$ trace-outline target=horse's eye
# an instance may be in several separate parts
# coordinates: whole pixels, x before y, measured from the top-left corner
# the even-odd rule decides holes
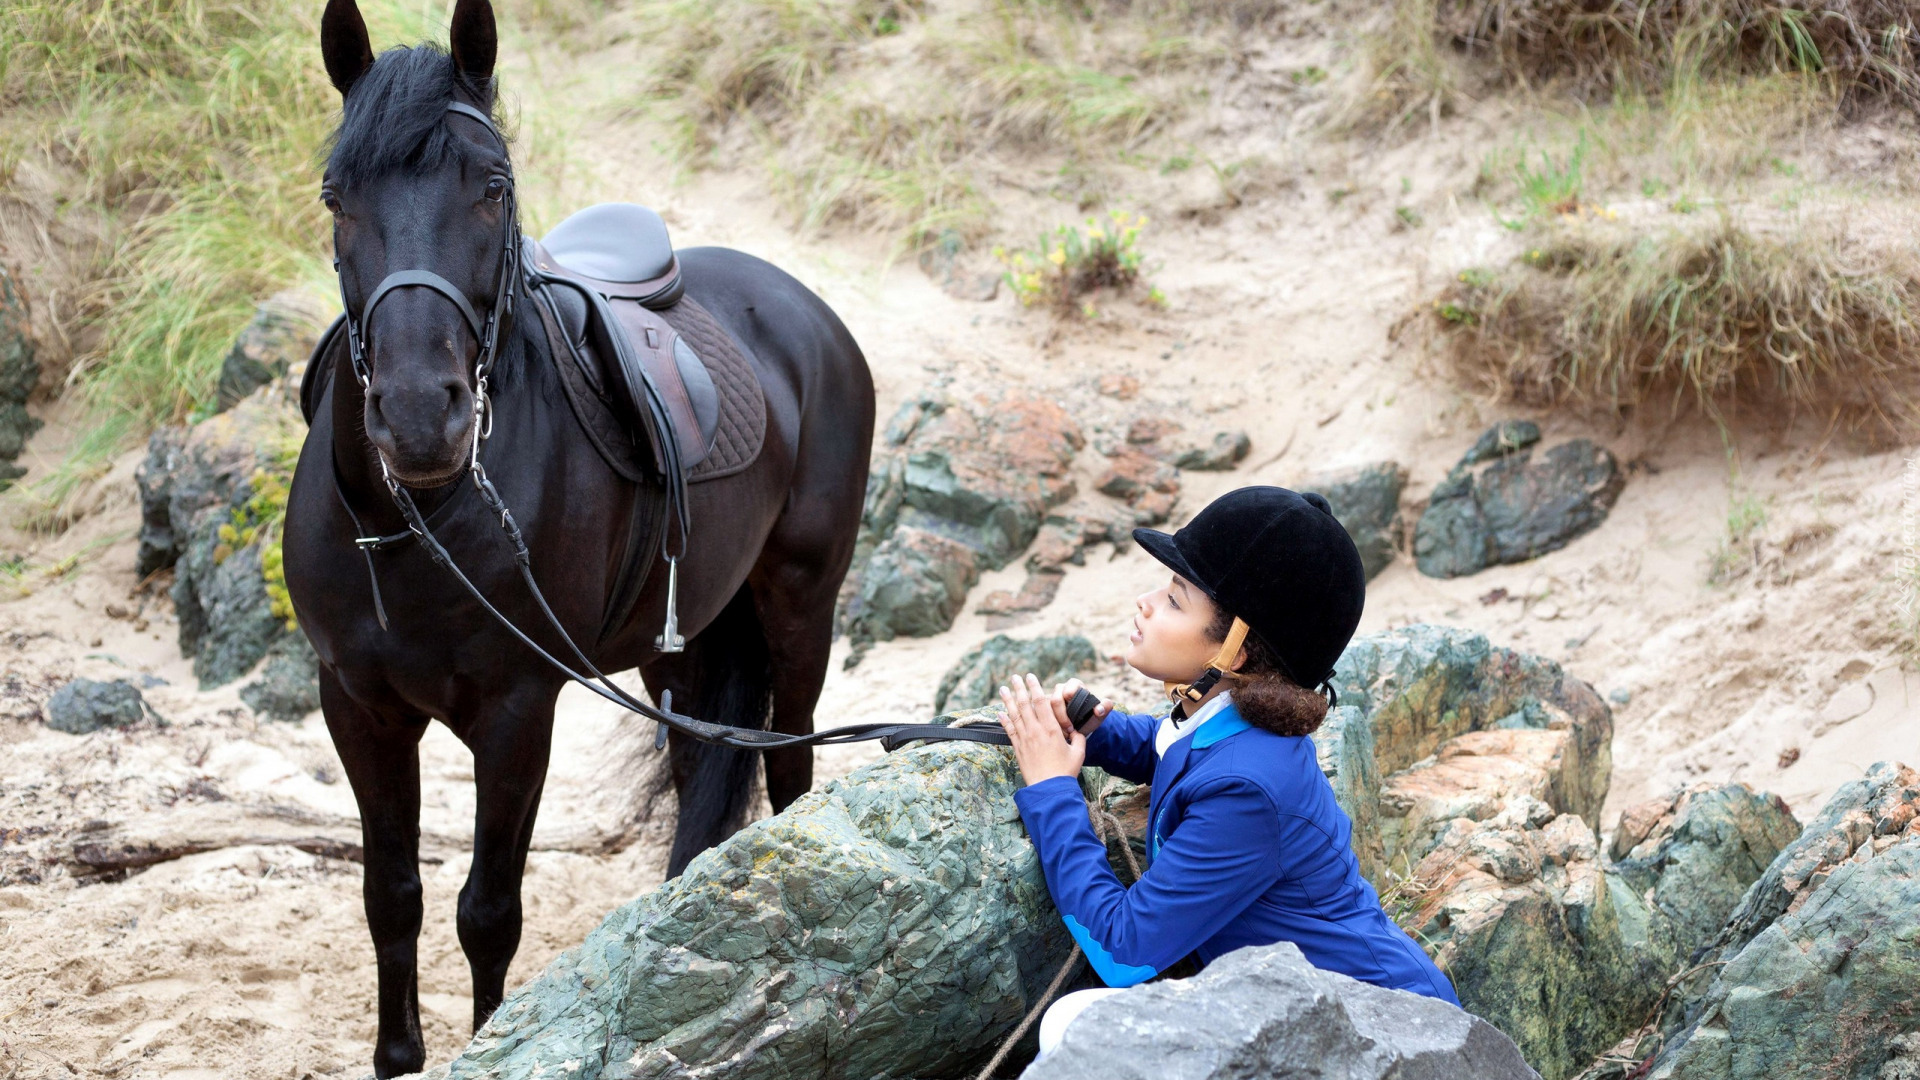
[[[321,201],[330,214],[337,216],[342,213],[342,204],[333,191],[323,191],[321,195]]]
[[[498,202],[503,199],[507,189],[506,181],[497,175],[489,180],[485,189],[485,195],[488,200]]]

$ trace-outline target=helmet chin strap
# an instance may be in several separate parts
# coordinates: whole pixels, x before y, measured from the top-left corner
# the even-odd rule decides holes
[[[1249,631],[1249,625],[1236,616],[1226,637],[1201,676],[1189,683],[1163,682],[1168,698],[1175,700],[1176,708],[1183,718],[1187,715],[1186,706],[1200,702],[1221,678],[1238,678],[1232,667]]]

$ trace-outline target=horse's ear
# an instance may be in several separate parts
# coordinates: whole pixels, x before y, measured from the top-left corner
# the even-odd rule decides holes
[[[354,0],[328,0],[321,22],[321,43],[325,66],[332,83],[344,97],[359,78],[372,66],[374,59],[366,26]]]
[[[489,86],[497,54],[497,36],[494,14],[489,0],[458,0],[453,13],[449,36],[451,53],[456,70],[473,88],[484,89]]]

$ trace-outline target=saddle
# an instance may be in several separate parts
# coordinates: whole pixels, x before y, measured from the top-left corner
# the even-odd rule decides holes
[[[765,401],[754,367],[740,343],[703,307],[685,295],[679,265],[662,218],[651,209],[629,203],[606,203],[578,210],[537,242],[527,238],[524,264],[537,304],[575,414],[609,464],[629,480],[658,479],[675,463],[683,484],[734,474],[752,464],[765,437]]]

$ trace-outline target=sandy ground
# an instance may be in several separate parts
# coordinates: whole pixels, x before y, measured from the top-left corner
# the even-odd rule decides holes
[[[0,1077],[346,1076],[364,1073],[373,1031],[373,962],[360,910],[360,867],[302,839],[353,836],[354,806],[319,716],[291,725],[256,721],[230,688],[197,691],[164,596],[141,593],[133,576],[134,454],[95,484],[88,516],[58,538],[10,532],[1,542],[41,567],[78,554],[66,574],[28,573],[0,613]],[[1276,44],[1221,99],[1220,136],[1294,162],[1270,196],[1235,209],[1187,178],[1145,181],[1139,201],[1167,210],[1150,232],[1153,276],[1171,298],[1163,312],[1119,301],[1094,325],[1062,325],[1003,296],[989,304],[955,300],[869,237],[798,235],[752,173],[732,170],[638,184],[619,177],[665,175],[644,117],[622,120],[596,134],[604,159],[551,150],[524,174],[547,185],[536,209],[623,198],[661,207],[681,244],[726,244],[772,259],[817,289],[850,325],[874,369],[882,417],[935,378],[1061,399],[1097,438],[1140,416],[1175,416],[1193,430],[1247,429],[1254,451],[1238,472],[1187,475],[1175,523],[1224,490],[1251,482],[1297,485],[1321,471],[1391,457],[1410,467],[1409,515],[1486,424],[1528,412],[1491,406],[1445,376],[1417,333],[1394,334],[1462,253],[1498,250],[1499,230],[1456,197],[1474,165],[1444,137],[1381,151],[1304,149],[1261,115],[1263,75],[1301,61]],[[1371,583],[1362,633],[1421,620],[1458,624],[1559,661],[1616,701],[1615,775],[1608,813],[1683,781],[1732,778],[1781,793],[1804,818],[1835,788],[1880,758],[1920,761],[1920,681],[1899,662],[1910,620],[1920,471],[1904,472],[1910,450],[1863,452],[1815,421],[1753,426],[1730,448],[1702,421],[1649,418],[1617,423],[1538,415],[1550,444],[1580,435],[1606,444],[1630,470],[1625,492],[1602,528],[1543,558],[1448,582],[1425,578],[1404,558]],[[525,885],[527,928],[511,981],[525,980],[612,909],[661,880],[660,835],[611,857],[590,853],[630,777],[610,774],[601,749],[623,722],[594,698],[563,695],[552,773]],[[464,1041],[471,999],[452,925],[473,804],[468,754],[437,726],[425,743],[426,923],[421,949],[421,995],[430,1061],[451,1056]],[[839,642],[818,716],[822,725],[928,716],[941,673],[990,631],[971,610],[941,636],[880,644],[850,673]],[[1144,553],[1100,548],[1068,575],[1056,601],[1013,633],[1085,633],[1104,654],[1122,650],[1133,596],[1165,579]],[[37,720],[40,701],[71,676],[152,678],[149,700],[167,723],[79,738],[51,732]],[[90,838],[158,835],[186,819],[233,823],[236,844],[90,885],[75,879],[71,853]],[[561,134],[604,112],[592,97],[561,114],[550,97],[613,60],[541,54],[515,61],[528,115],[549,109]],[[1734,492],[1762,500],[1766,524],[1734,550],[1731,581],[1709,581]],[[1155,689],[1113,661],[1088,680],[1101,695],[1144,708]],[[1419,236],[1393,227],[1390,196],[1406,175],[1433,227]],[[875,748],[822,751],[822,783],[878,756]],[[1008,196],[1015,233],[1061,212]],[[987,575],[972,596],[1020,585],[1018,565]],[[1137,378],[1131,400],[1098,393],[1103,374]],[[33,450],[54,459],[63,438],[58,415]],[[1089,449],[1078,464],[1087,494],[1100,459]]]

